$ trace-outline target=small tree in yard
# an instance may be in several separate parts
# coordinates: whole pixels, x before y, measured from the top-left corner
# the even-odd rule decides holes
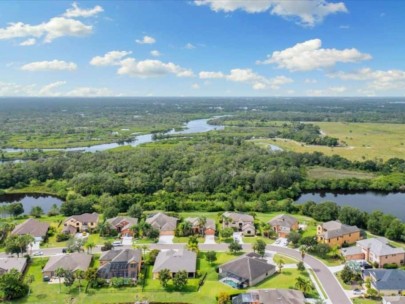
[[[55,272],[56,276],[58,277],[59,283],[59,293],[61,293],[61,279],[64,275],[65,271],[63,268],[59,267],[58,267]]]
[[[304,293],[306,293],[310,291],[312,289],[310,281],[305,279],[302,277],[298,277],[296,280],[295,287],[300,290]]]
[[[36,217],[34,218],[39,218],[44,214],[43,209],[39,206],[35,206],[31,208],[30,215]]]
[[[232,228],[224,228],[220,233],[222,238],[230,238],[233,234],[234,232]]]
[[[87,292],[89,286],[94,286],[97,281],[97,269],[95,268],[88,268],[85,273],[85,278],[88,282],[85,292]]]
[[[352,279],[354,276],[354,274],[352,270],[346,265],[343,269],[341,273],[340,272],[340,276],[343,282],[347,284],[351,283]]]
[[[206,252],[205,256],[207,261],[211,264],[217,260],[217,255],[215,251],[210,251]]]
[[[227,304],[231,303],[230,300],[230,296],[229,294],[225,292],[221,292],[218,296],[218,304]]]
[[[171,278],[171,274],[169,269],[162,269],[159,273],[159,280],[162,286],[165,288],[167,287],[168,283]]]
[[[175,289],[180,290],[181,290],[187,285],[188,279],[188,274],[187,272],[183,270],[176,273],[173,278],[173,283],[175,287]]]
[[[280,274],[285,263],[285,261],[281,258],[280,257],[277,261],[277,264],[278,268]]]
[[[297,263],[297,269],[300,271],[304,271],[305,270],[305,266],[303,262],[301,261]]]
[[[291,231],[288,236],[288,241],[290,242],[295,246],[293,247],[297,247],[297,245],[298,245],[301,238],[302,237],[300,233],[295,231]]]
[[[73,285],[75,280],[75,276],[73,272],[70,270],[65,270],[64,273],[64,285],[69,288],[69,292],[71,287]]]
[[[83,270],[79,269],[77,270],[76,270],[75,274],[75,278],[78,279],[79,283],[79,294],[81,291],[81,280],[85,278],[85,272]]]
[[[229,249],[232,254],[235,254],[241,251],[242,250],[242,246],[240,245],[238,241],[234,240],[233,239],[229,245]]]
[[[266,247],[266,243],[263,240],[259,239],[253,244],[253,248],[254,252],[256,252],[262,256],[264,256]]]
[[[27,275],[26,280],[26,282],[28,286],[28,295],[30,294],[31,290],[31,285],[35,280],[35,276],[31,274],[32,275]]]
[[[22,274],[13,268],[11,271],[0,276],[0,293],[4,300],[11,300],[21,298],[27,295],[29,289],[28,285],[23,282],[21,278]]]

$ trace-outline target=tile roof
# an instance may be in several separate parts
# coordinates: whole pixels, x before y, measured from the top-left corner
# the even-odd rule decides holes
[[[206,220],[205,229],[211,229],[215,230],[216,228],[215,221],[212,219],[207,218]],[[184,221],[189,222],[194,226],[198,226],[199,224],[199,218],[197,217],[188,217],[184,219]]]
[[[254,220],[253,216],[249,215],[249,214],[234,212],[224,212],[222,216],[225,217],[227,217],[231,219],[236,222],[240,221],[245,222],[253,222]]]
[[[161,231],[174,231],[176,228],[177,223],[178,219],[174,217],[167,216],[166,214],[162,213],[157,213],[147,218],[146,221],[148,223],[153,227],[160,230]]]
[[[131,228],[133,226],[138,224],[138,219],[136,218],[124,216],[119,216],[117,217],[111,218],[106,220],[106,222],[110,224],[114,227],[121,227],[121,230],[123,230]]]
[[[379,237],[377,238],[373,238],[361,240],[357,242],[357,245],[365,249],[369,248],[372,253],[377,256],[382,256],[394,254],[404,254],[405,250],[402,248],[397,248],[390,245],[388,239],[387,239],[383,237]]]
[[[87,270],[92,260],[92,256],[88,254],[84,253],[71,253],[71,254],[52,256],[50,258],[45,266],[42,271],[45,272],[54,271],[58,268],[62,268],[68,270],[75,271],[79,269],[83,270]]]
[[[353,246],[351,247],[343,248],[342,247],[341,252],[344,257],[354,255],[362,254],[363,252],[361,248],[357,246]]]
[[[29,234],[33,236],[34,237],[40,237],[44,238],[46,235],[49,228],[49,224],[45,222],[41,222],[32,218],[29,218],[24,222],[16,226],[12,232],[10,233],[13,235],[20,235]]]
[[[27,258],[26,258],[20,257],[22,258],[0,258],[0,269],[2,269],[6,271],[7,272],[11,270],[11,269],[15,269],[19,272],[22,273],[24,270],[26,266],[27,262]]]
[[[298,224],[298,220],[294,217],[290,215],[282,214],[280,215],[278,215],[270,220],[268,223],[269,224],[272,226],[279,226],[291,228],[293,225]]]
[[[275,271],[276,268],[275,265],[270,264],[264,259],[259,255],[255,253],[250,253],[242,256],[218,267],[225,272],[229,272],[241,278],[246,279],[250,281],[254,281],[257,278],[271,271]]]
[[[84,223],[94,222],[92,223],[98,222],[98,217],[99,217],[98,213],[94,212],[92,213],[85,213],[78,215],[73,215],[66,219],[65,222],[69,221],[70,219],[74,219],[79,222]]]
[[[400,269],[368,269],[363,271],[364,276],[368,276],[371,275],[372,279],[372,283],[377,290],[405,290],[405,271]]]
[[[325,239],[329,239],[342,236],[348,234],[358,232],[360,232],[360,229],[356,226],[351,226],[344,224],[343,224],[339,221],[330,221],[322,224],[323,229],[327,231],[322,232]]]
[[[252,303],[275,304],[305,304],[305,299],[304,295],[301,291],[288,289],[261,289],[259,290],[253,290],[246,293],[238,296],[232,299],[232,304],[248,304]]]
[[[184,270],[190,273],[196,272],[197,256],[195,252],[183,249],[178,250],[171,250],[163,251],[159,252],[154,265],[153,270],[154,273],[158,272],[164,269],[169,269],[173,273],[179,272]]]

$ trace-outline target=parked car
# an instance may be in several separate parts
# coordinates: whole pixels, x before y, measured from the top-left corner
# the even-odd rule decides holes
[[[44,282],[49,282],[50,281],[50,277],[48,276],[44,276],[43,279]]]
[[[67,248],[63,248],[62,251],[62,253],[67,253]]]
[[[357,288],[353,290],[353,294],[356,295],[362,295],[363,293],[363,291]]]
[[[34,253],[33,252],[33,256],[42,256],[44,253],[42,251],[38,251]]]
[[[123,246],[122,242],[120,241],[114,241],[112,244],[114,247]]]

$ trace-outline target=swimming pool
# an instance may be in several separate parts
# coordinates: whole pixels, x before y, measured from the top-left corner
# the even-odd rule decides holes
[[[239,289],[239,284],[233,280],[228,278],[226,278],[220,281],[223,282],[223,283],[228,285],[232,287],[232,288]]]

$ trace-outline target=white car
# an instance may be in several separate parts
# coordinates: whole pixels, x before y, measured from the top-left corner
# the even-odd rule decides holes
[[[123,245],[121,241],[114,241],[112,244],[112,246],[116,247],[120,246],[124,246]]]
[[[42,256],[44,253],[42,251],[38,251],[34,253],[33,252],[33,256]]]
[[[353,290],[353,294],[356,295],[362,295],[363,293],[363,291],[357,288]]]

